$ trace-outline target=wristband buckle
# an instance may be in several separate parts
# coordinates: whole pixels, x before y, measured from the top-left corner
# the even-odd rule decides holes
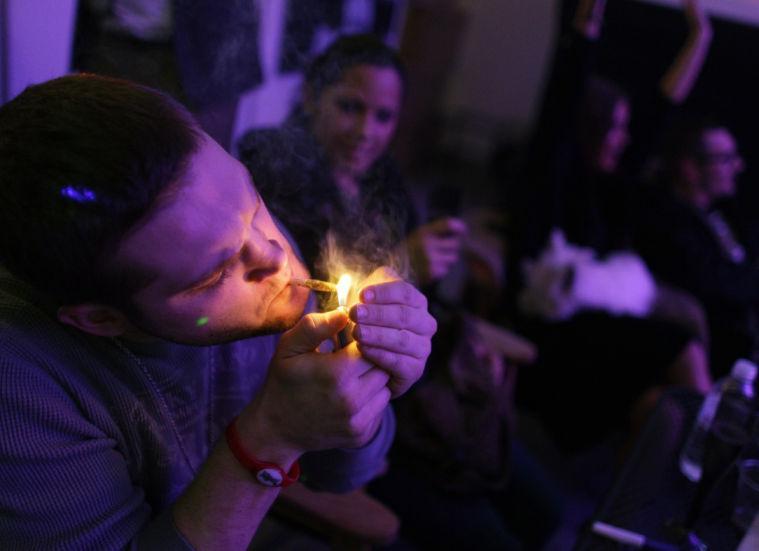
[[[237,417],[235,417],[226,428],[225,435],[227,443],[232,453],[239,463],[253,474],[257,482],[268,487],[286,487],[297,481],[300,475],[300,466],[297,460],[292,465],[288,473],[280,466],[275,463],[263,461],[256,458],[243,448],[236,425]]]

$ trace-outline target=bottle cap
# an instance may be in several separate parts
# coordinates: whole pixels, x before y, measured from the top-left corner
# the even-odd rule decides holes
[[[736,378],[747,381],[752,381],[756,378],[757,372],[757,366],[751,361],[744,359],[738,359],[734,364],[730,374]]]

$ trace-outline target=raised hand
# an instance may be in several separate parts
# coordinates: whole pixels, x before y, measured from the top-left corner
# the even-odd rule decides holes
[[[712,26],[709,18],[705,11],[701,0],[683,0],[683,6],[690,33],[693,34],[704,34],[711,38],[712,34]]]
[[[410,284],[402,280],[390,268],[379,268],[365,281],[359,295],[361,301],[350,309],[350,317],[356,324],[353,331],[353,336],[363,357],[388,374],[390,378],[388,385],[393,398],[406,392],[421,376],[431,349],[431,339],[437,328],[437,324],[427,309],[427,301],[423,294]]]
[[[683,0],[683,5],[689,29],[688,35],[685,43],[660,81],[660,88],[663,95],[676,105],[685,102],[699,76],[709,50],[713,33],[710,21],[703,8],[701,0]]]

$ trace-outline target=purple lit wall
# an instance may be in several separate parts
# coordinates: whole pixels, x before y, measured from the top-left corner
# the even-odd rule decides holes
[[[7,64],[7,35],[8,31],[7,8],[7,4],[6,0],[0,0],[0,105],[6,101],[9,94],[7,86],[7,73],[8,69]]]
[[[705,8],[709,13],[717,17],[742,24],[750,24],[759,26],[759,4],[754,0],[702,0]],[[682,0],[637,0],[639,1],[679,9],[682,4]]]
[[[407,0],[310,0],[306,2],[282,0],[249,0],[257,4],[260,17],[258,28],[251,28],[252,39],[257,42],[264,81],[241,97],[234,135],[238,136],[250,127],[277,125],[284,119],[297,97],[300,81],[299,69],[311,55],[320,50],[339,33],[354,32],[376,32],[393,44],[398,44]],[[28,86],[69,72],[78,0],[0,0],[0,103],[6,102]]]
[[[0,0],[0,82],[0,103],[10,99],[22,91],[26,86],[59,76],[69,71],[71,49],[77,0]]]

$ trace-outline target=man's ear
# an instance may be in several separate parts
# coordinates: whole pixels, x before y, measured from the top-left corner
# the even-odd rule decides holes
[[[85,303],[60,307],[57,312],[57,317],[60,322],[74,327],[86,333],[98,336],[109,337],[116,337],[122,335],[130,329],[132,325],[121,311],[112,307],[98,304]]]

